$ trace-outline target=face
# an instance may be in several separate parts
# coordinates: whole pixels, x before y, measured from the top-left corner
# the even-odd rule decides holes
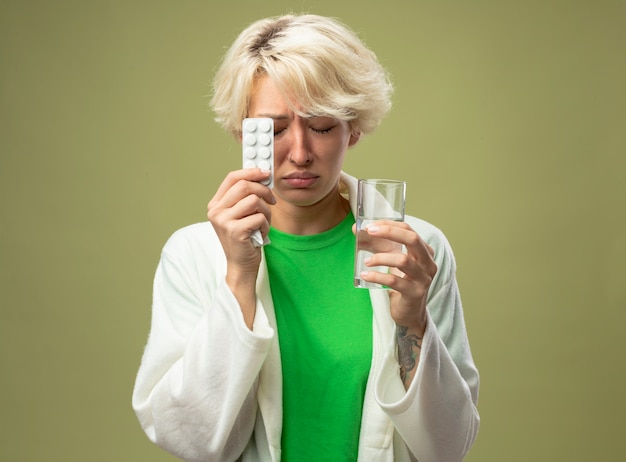
[[[352,133],[348,123],[331,117],[301,117],[292,111],[271,79],[265,76],[257,80],[253,89],[248,110],[248,117],[269,117],[274,120],[275,130],[274,151],[275,175],[273,192],[277,200],[295,206],[311,206],[330,199],[332,195],[338,194],[338,183],[346,150],[359,140],[359,133]]]

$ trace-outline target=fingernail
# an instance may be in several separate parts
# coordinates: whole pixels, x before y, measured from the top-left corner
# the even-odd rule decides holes
[[[377,225],[368,225],[366,229],[368,233],[375,233],[379,231],[380,227]]]
[[[260,169],[262,173],[267,174],[271,173],[270,172],[270,170],[263,168]]]
[[[367,265],[370,263],[371,259],[371,257],[368,257],[364,259],[364,264]]]

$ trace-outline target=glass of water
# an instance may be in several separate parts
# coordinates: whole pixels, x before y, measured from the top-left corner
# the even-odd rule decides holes
[[[361,279],[360,275],[361,271],[376,271],[385,273],[389,271],[389,267],[368,267],[363,262],[375,253],[401,253],[403,249],[401,244],[385,239],[375,237],[368,234],[366,230],[367,226],[382,220],[404,221],[405,207],[406,182],[399,180],[377,179],[360,179],[358,182],[357,199],[355,264],[354,283],[355,287],[386,289],[386,287],[378,284],[367,282]]]

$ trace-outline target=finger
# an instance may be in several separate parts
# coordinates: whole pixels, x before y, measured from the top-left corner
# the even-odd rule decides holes
[[[242,169],[229,172],[218,188],[213,198],[209,204],[220,201],[234,185],[244,180],[251,182],[260,182],[268,178],[270,174],[269,171],[256,168],[248,168],[246,169]]]
[[[256,195],[250,195],[237,203],[234,207],[231,208],[236,216],[243,217],[259,213],[265,216],[265,220],[269,222],[271,217],[271,210],[267,203]]]
[[[367,227],[367,233],[371,236],[390,240],[404,245],[409,253],[415,253],[419,259],[431,259],[434,255],[434,251],[419,235],[411,226],[404,222],[384,221],[379,221]]]
[[[400,292],[407,291],[411,284],[409,281],[403,279],[401,275],[390,272],[383,272],[370,270],[366,270],[359,273],[360,278],[367,282],[378,284],[386,288]]]
[[[218,213],[213,214],[209,213],[209,216],[215,221],[222,222],[220,223],[234,222],[259,213],[263,216],[266,222],[269,222],[271,217],[271,210],[266,202],[254,194],[251,194],[238,201],[231,207],[222,208]]]
[[[365,260],[365,267],[383,267],[393,269],[397,269],[400,275],[401,276],[405,274],[410,265],[411,260],[407,254],[391,253],[375,253]]]
[[[240,180],[225,193],[220,202],[224,207],[231,207],[241,200],[250,196],[254,196],[270,204],[275,204],[275,198],[270,188],[260,183],[244,180]]]
[[[272,192],[268,187],[256,182],[244,180],[240,180],[229,189],[220,197],[216,196],[211,200],[207,206],[207,215],[211,221],[211,215],[214,215],[221,210],[233,207],[239,202],[249,197],[253,197],[260,200],[266,204],[275,204],[276,200]]]
[[[237,238],[239,240],[244,241],[249,240],[254,232],[260,231],[264,238],[269,232],[269,223],[266,218],[265,215],[259,212],[255,214],[249,215],[237,221],[237,227],[233,228],[233,233]]]
[[[426,297],[432,282],[432,277],[424,273],[420,272],[416,278],[412,278],[409,274],[405,274],[390,267],[389,271],[384,271],[366,270],[360,273],[360,278],[365,281],[371,283],[378,284],[397,293],[404,301],[409,306],[414,306]]]
[[[366,267],[388,267],[390,273],[395,275],[405,280],[414,281],[429,285],[437,272],[437,264],[430,258],[420,261],[408,254],[388,253],[379,253],[371,256],[366,262]]]
[[[268,216],[264,213],[260,211],[246,214],[242,216],[235,218],[234,217],[237,212],[229,208],[216,219],[213,224],[225,248],[229,247],[234,242],[239,243],[250,244],[249,241],[255,231],[260,231],[263,237],[269,233],[269,225]]]
[[[390,274],[400,278],[410,277],[409,274],[417,274],[418,270],[411,268],[411,262],[409,258],[406,254],[390,253],[377,253],[365,260],[365,266],[379,272],[380,267],[386,269],[381,273],[386,274]]]
[[[435,251],[433,247],[427,243],[425,242],[424,242],[426,246],[428,252],[432,259],[433,258],[434,260],[435,255]]]
[[[373,253],[393,252],[400,253],[403,251],[402,244],[386,238],[381,235],[377,235],[375,226],[371,225],[356,232],[357,236],[358,247],[360,251],[364,250]],[[370,232],[370,227],[374,229]],[[357,230],[354,227],[353,230]]]

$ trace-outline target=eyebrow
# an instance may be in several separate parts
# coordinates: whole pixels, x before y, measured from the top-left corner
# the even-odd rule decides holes
[[[262,113],[258,114],[254,117],[261,118],[271,118],[275,120],[287,120],[290,118],[288,115],[284,114]],[[332,118],[332,116],[328,115],[320,115],[310,114],[310,115],[303,117],[307,119],[320,118],[325,118],[327,117]]]
[[[256,117],[263,118],[271,118],[275,120],[284,120],[290,118],[286,115],[282,114],[262,113],[256,116]]]

